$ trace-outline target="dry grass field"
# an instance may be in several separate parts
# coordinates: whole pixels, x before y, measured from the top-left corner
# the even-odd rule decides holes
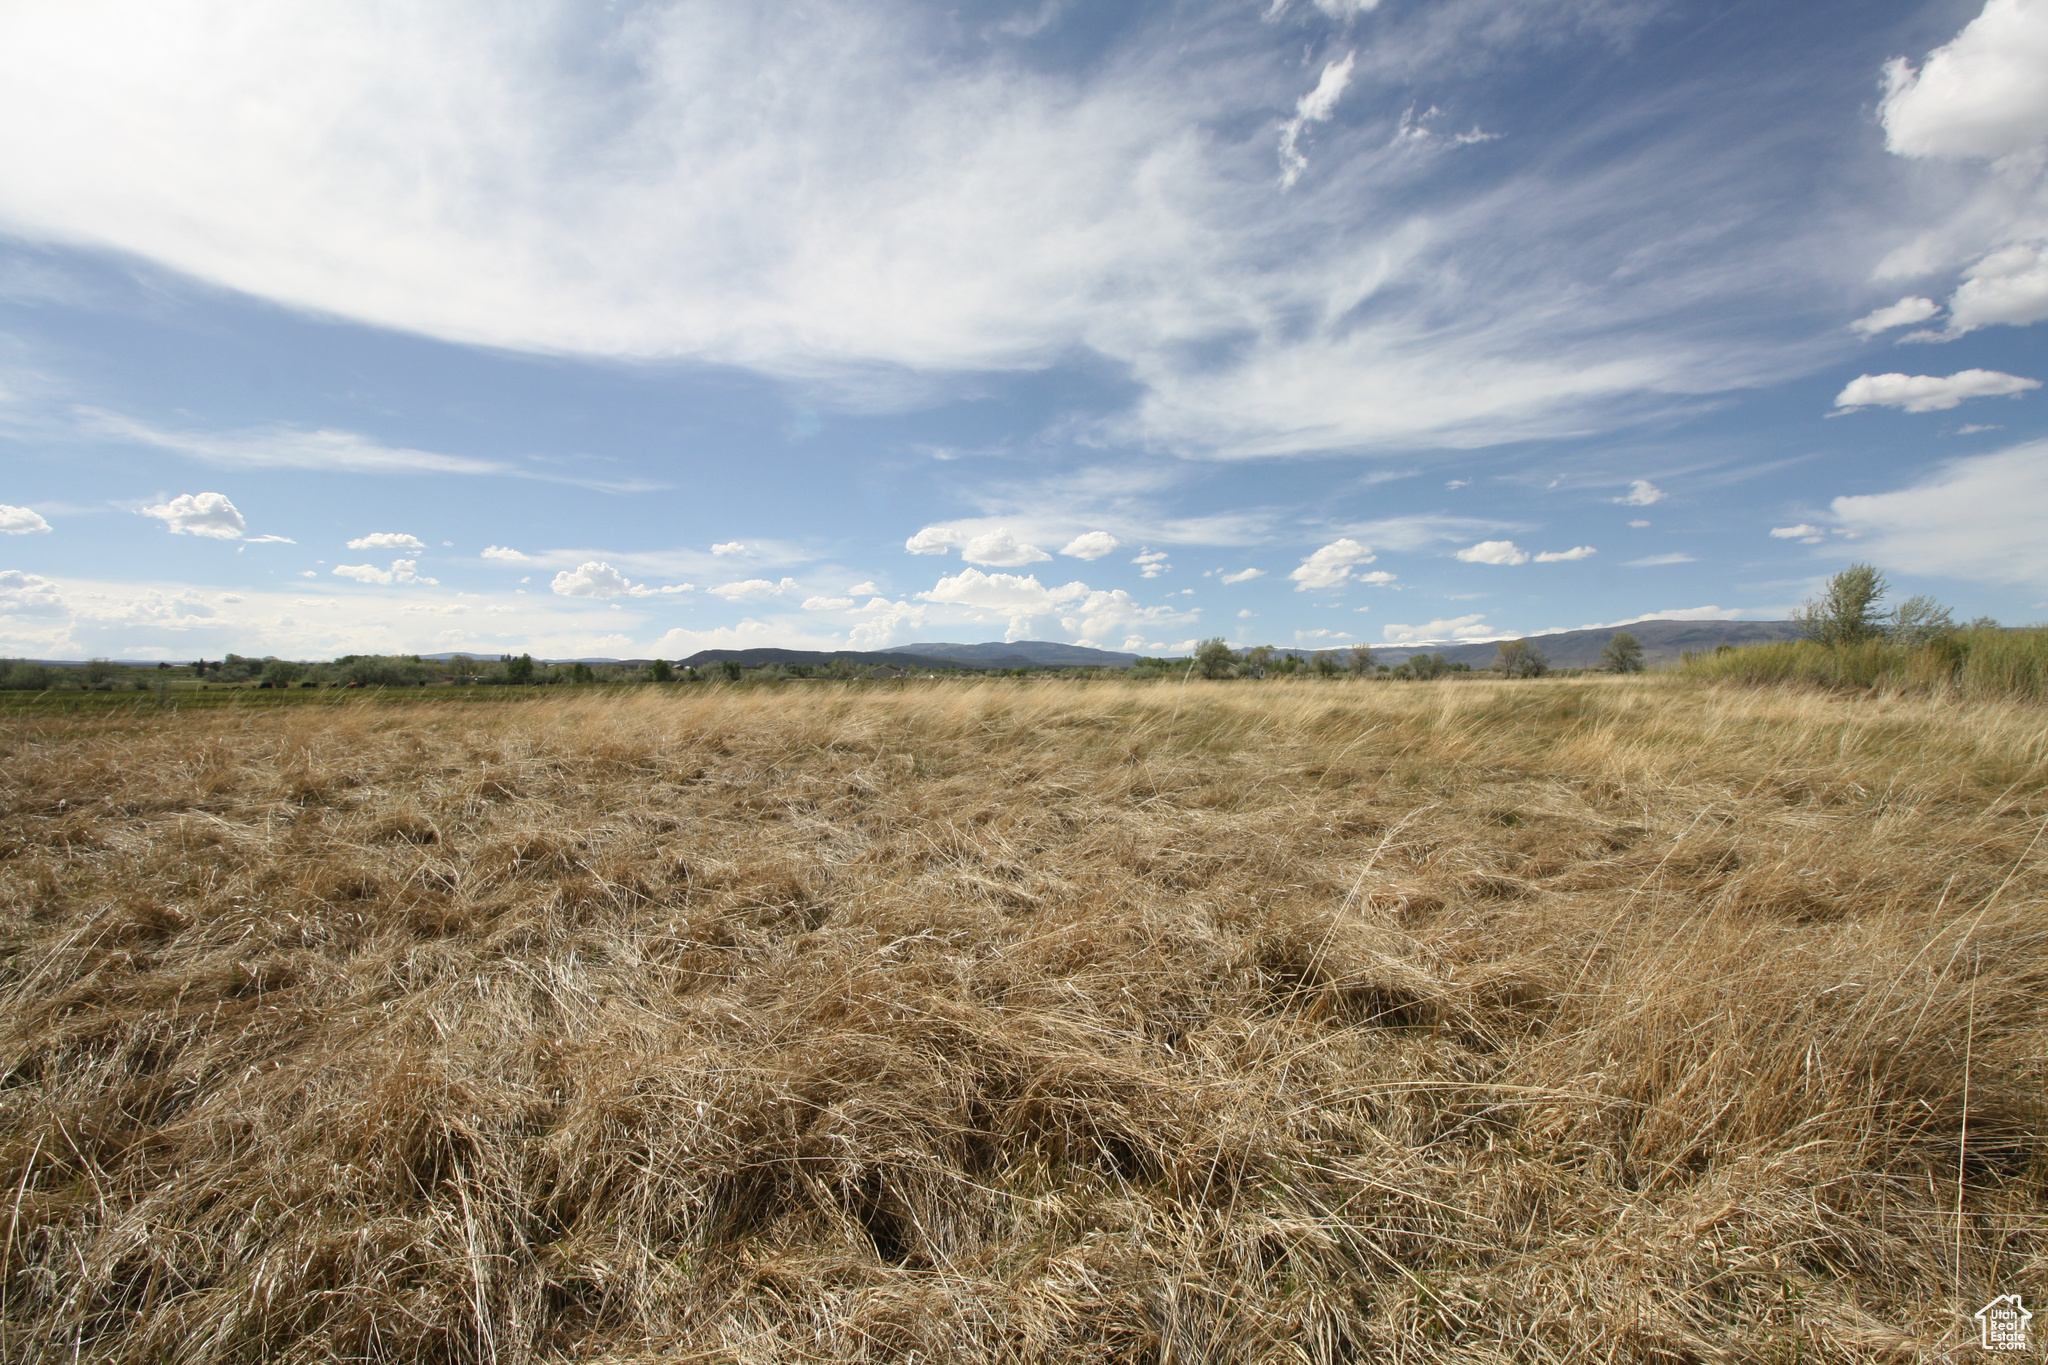
[[[10,716],[0,723],[0,1351],[7,1362],[643,1361],[1666,1362],[1940,1360],[1974,1355],[1971,1311],[1997,1292],[2047,1301],[2048,710],[2014,703],[1752,691],[1653,677],[1510,683],[967,683],[707,689],[517,701]]]

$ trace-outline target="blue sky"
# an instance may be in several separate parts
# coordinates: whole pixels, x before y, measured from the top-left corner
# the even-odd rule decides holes
[[[1299,0],[1141,4],[342,3],[306,6],[76,0],[0,12],[0,654],[134,658],[464,649],[626,657],[752,645],[876,648],[922,640],[1053,639],[1162,653],[1216,633],[1246,645],[1413,644],[1666,616],[1778,618],[1851,559],[1875,561],[1896,586],[2013,623],[2048,617],[2048,352],[2048,0],[1679,4],[1604,0]]]

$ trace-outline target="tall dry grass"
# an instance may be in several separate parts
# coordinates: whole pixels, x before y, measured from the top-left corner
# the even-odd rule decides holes
[[[1850,1361],[1952,1358],[1993,1292],[2047,1293],[2042,1103],[2048,1044],[2044,845],[2048,720],[2037,707],[1722,691],[1653,678],[1427,686],[952,684],[893,690],[721,691],[518,707],[433,706],[9,720],[0,735],[0,1332],[6,1361],[1309,1361]]]

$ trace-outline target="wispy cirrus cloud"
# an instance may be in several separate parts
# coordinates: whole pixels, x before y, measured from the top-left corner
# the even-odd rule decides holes
[[[1192,51],[1177,36],[1184,17],[1139,15],[1082,64],[1057,70],[947,38],[952,29],[883,4],[737,9],[698,0],[582,15],[577,41],[619,62],[563,62],[558,14],[461,0],[427,11],[345,4],[251,10],[222,0],[106,18],[97,3],[0,10],[0,210],[19,235],[114,248],[259,299],[448,340],[538,353],[724,363],[793,380],[854,409],[913,406],[956,391],[948,375],[1041,369],[1083,352],[1115,364],[1137,391],[1101,432],[1175,454],[1243,456],[1476,445],[1579,432],[1704,391],[1780,378],[1800,344],[1707,345],[1701,324],[1812,286],[1802,252],[1824,230],[1780,209],[1793,169],[1761,168],[1736,133],[1744,101],[1726,98],[1655,145],[1617,138],[1485,183],[1425,182],[1417,165],[1473,138],[1397,138],[1398,107],[1349,107],[1354,94],[1423,72],[1477,90],[1570,48],[1641,28],[1652,5],[1389,6],[1302,90],[1301,43],[1335,42],[1349,19],[1298,8],[1283,26],[1218,6]],[[397,448],[343,431],[263,431],[218,438],[154,433],[197,459],[320,468],[566,477],[516,461]],[[1685,205],[1713,194],[1718,230],[1698,235]],[[1316,138],[1316,174],[1301,174],[1309,130]],[[1278,131],[1284,188],[1271,174]]]

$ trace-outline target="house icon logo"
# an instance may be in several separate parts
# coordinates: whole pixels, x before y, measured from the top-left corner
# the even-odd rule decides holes
[[[2024,1308],[2019,1294],[2007,1294],[1996,1297],[1973,1315],[1980,1325],[1980,1342],[1983,1349],[1991,1351],[2024,1351],[2028,1349],[2029,1336],[2028,1325],[2034,1315]]]

